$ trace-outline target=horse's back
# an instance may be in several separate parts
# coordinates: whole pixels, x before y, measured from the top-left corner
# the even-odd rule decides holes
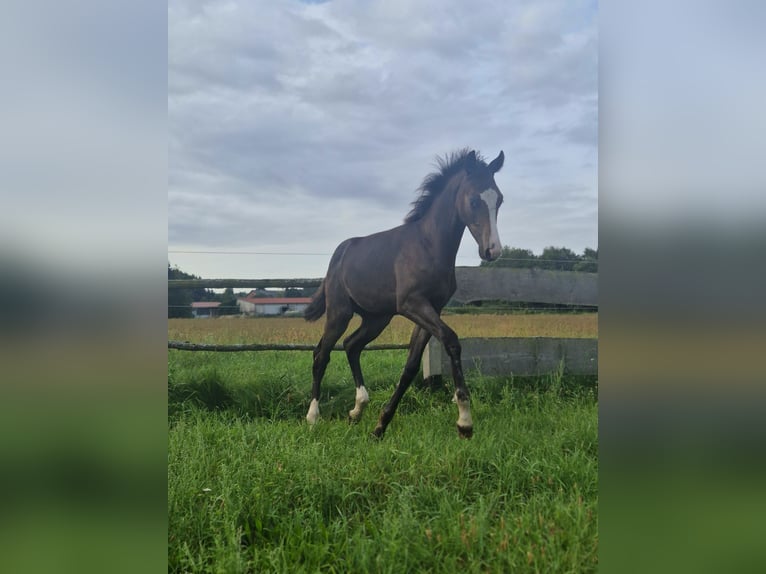
[[[350,238],[339,245],[335,252],[340,252],[336,269],[338,283],[342,286],[355,305],[367,312],[377,314],[394,314],[396,310],[396,278],[395,267],[401,244],[399,227],[367,236]]]

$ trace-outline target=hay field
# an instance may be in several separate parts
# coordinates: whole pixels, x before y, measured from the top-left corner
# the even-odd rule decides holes
[[[310,323],[299,317],[281,318],[246,318],[236,316],[216,318],[211,320],[168,319],[168,339],[204,343],[233,344],[268,343],[316,344],[321,336],[325,319]],[[495,315],[448,315],[443,318],[461,337],[553,337],[598,338],[598,315],[594,313],[582,314],[517,314]],[[407,319],[397,316],[375,342],[379,344],[407,344],[413,324]],[[359,317],[353,317],[346,334],[352,332],[360,323]]]

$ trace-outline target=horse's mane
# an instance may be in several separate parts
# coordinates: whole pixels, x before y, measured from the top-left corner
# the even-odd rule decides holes
[[[427,212],[435,200],[444,189],[448,181],[464,167],[465,161],[471,150],[467,148],[463,148],[442,157],[436,157],[436,165],[438,171],[428,174],[424,179],[417,191],[421,193],[412,204],[412,208],[403,221],[409,223],[421,219]],[[476,157],[478,164],[486,166],[484,159],[477,152]]]

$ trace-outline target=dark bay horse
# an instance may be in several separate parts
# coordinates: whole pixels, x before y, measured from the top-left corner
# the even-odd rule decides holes
[[[360,355],[365,346],[380,335],[396,313],[415,322],[406,365],[394,393],[381,414],[373,435],[380,438],[393,417],[401,399],[419,370],[423,352],[430,338],[435,337],[443,344],[450,359],[456,389],[454,398],[459,410],[457,427],[460,437],[471,438],[473,431],[468,389],[465,384],[461,363],[461,346],[457,335],[439,316],[456,289],[455,262],[457,252],[466,226],[477,243],[481,259],[492,261],[499,257],[502,249],[496,225],[497,211],[504,199],[493,177],[503,166],[504,152],[488,164],[474,151],[464,149],[437,160],[438,170],[425,178],[419,189],[420,194],[403,224],[395,228],[364,237],[351,238],[341,243],[334,252],[326,275],[303,316],[309,321],[314,321],[327,314],[324,333],[314,351],[312,399],[306,419],[312,426],[319,418],[320,385],[333,348],[355,313],[362,317],[361,326],[343,341],[356,387],[355,408],[349,412],[350,421],[358,422],[369,400],[360,366]]]

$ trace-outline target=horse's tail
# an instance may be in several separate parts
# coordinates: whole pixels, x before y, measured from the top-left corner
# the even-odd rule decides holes
[[[331,285],[338,285],[337,280],[337,275],[340,263],[348,247],[354,240],[354,237],[344,241],[337,247],[331,258],[328,268],[327,274],[320,284],[309,305],[304,311],[304,318],[310,322],[318,320],[326,311],[326,287],[329,280]]]
[[[304,311],[304,316],[305,320],[312,322],[317,320],[324,314],[326,309],[325,280],[323,279],[318,289],[312,298],[312,301]]]

